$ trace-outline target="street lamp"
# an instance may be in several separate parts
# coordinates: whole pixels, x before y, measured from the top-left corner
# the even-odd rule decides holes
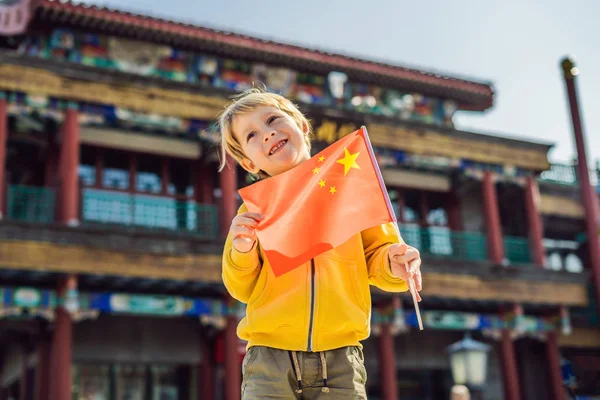
[[[462,340],[451,345],[447,349],[450,359],[451,368],[454,384],[467,386],[472,391],[480,391],[485,386],[487,371],[487,359],[490,346],[472,339],[468,332]]]

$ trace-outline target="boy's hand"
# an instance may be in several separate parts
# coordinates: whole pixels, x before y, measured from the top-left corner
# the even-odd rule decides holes
[[[390,263],[391,271],[393,275],[406,281],[407,283],[410,279],[414,279],[415,287],[417,291],[416,296],[418,301],[422,301],[418,291],[422,290],[422,278],[420,269],[421,263],[420,253],[416,248],[403,244],[394,244],[389,248],[388,255]],[[406,264],[409,266],[407,271]]]
[[[232,244],[235,250],[242,253],[246,253],[252,250],[257,239],[255,229],[260,221],[264,219],[263,214],[247,212],[237,215],[233,220],[230,229],[230,235],[232,238]]]

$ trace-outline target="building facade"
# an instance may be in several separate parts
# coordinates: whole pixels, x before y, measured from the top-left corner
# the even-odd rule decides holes
[[[372,336],[364,342],[370,399],[446,399],[453,382],[447,348],[466,334],[490,345],[486,385],[481,394],[484,399],[561,399],[568,394],[562,371],[572,369],[571,387],[579,396],[600,396],[600,331],[597,296],[592,284],[595,269],[590,264],[577,176],[572,165],[550,165],[546,156],[552,145],[455,129],[452,118],[456,112],[481,112],[493,106],[494,94],[491,84],[312,50],[230,33],[70,2],[13,0],[0,5],[3,24],[0,41],[0,399],[178,400],[239,398],[244,344],[234,334],[244,307],[228,297],[221,280],[221,253],[224,237],[241,201],[235,190],[252,182],[240,168],[231,167],[218,174],[218,138],[214,119],[232,95],[259,82],[295,101],[311,120],[315,153],[364,124],[367,128],[406,242],[422,251],[424,278],[422,310],[425,330],[419,332],[410,297],[373,290]],[[592,171],[596,188],[599,169]]]

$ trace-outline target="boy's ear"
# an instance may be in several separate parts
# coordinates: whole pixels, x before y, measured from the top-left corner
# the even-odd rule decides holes
[[[260,171],[260,169],[256,167],[256,166],[251,160],[247,159],[243,159],[240,164],[245,170],[251,173],[256,174]]]
[[[306,121],[303,121],[302,124],[302,131],[305,135],[308,134],[309,130],[309,127]]]

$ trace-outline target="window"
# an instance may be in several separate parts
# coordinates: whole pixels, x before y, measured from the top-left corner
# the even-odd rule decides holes
[[[138,192],[145,193],[160,194],[162,190],[162,158],[154,155],[140,154],[136,154],[136,185],[135,190]]]
[[[146,380],[146,367],[143,365],[120,365],[116,367],[117,371],[116,388],[117,396],[117,400],[146,400],[145,394]]]
[[[152,366],[153,384],[153,393],[152,400],[179,400],[179,390],[177,382],[177,369],[173,367],[161,366]]]
[[[112,150],[105,150],[103,154],[104,168],[102,187],[110,189],[129,189],[130,171],[130,154],[128,153],[110,149]]]
[[[571,253],[566,256],[565,261],[565,270],[572,273],[581,273],[583,270],[583,265],[581,261],[578,256],[572,253]]]
[[[80,364],[73,367],[73,399],[80,400],[109,400],[110,380],[109,376],[110,367],[107,365]]]
[[[169,173],[169,178],[168,193],[171,195],[190,197],[194,197],[194,188],[192,176],[202,173],[202,171],[195,171],[195,174],[192,173],[194,168],[198,168],[196,163],[194,161],[183,159],[168,159]]]
[[[82,145],[80,149],[79,178],[81,179],[83,186],[94,186],[96,183],[96,159],[98,151],[97,149],[89,146]]]

